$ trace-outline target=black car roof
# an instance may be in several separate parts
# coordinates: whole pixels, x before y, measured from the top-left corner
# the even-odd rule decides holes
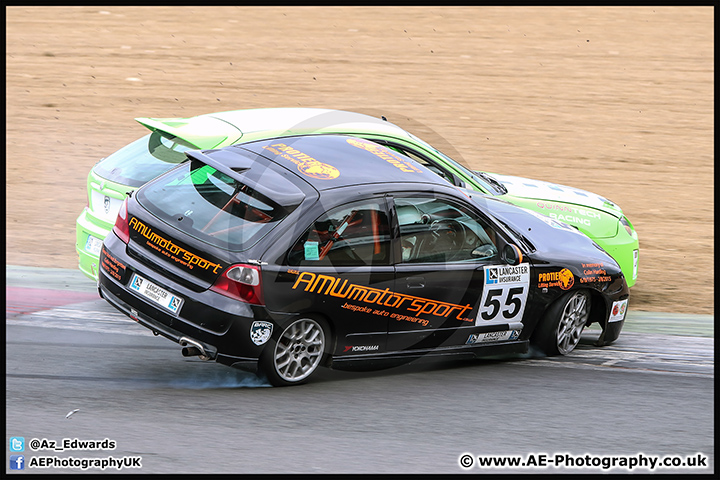
[[[230,150],[245,150],[262,156],[288,169],[319,191],[352,185],[371,183],[429,183],[447,185],[439,176],[408,157],[371,141],[344,135],[306,135],[265,140],[227,147]]]

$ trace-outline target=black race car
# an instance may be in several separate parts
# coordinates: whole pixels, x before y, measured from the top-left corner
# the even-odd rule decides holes
[[[613,342],[622,330],[630,292],[618,264],[588,237],[565,224],[477,193],[453,187],[412,159],[368,140],[336,134],[269,139],[216,150],[186,152],[190,160],[144,186],[125,201],[113,229],[102,246],[99,292],[108,302],[147,328],[182,345],[184,355],[198,355],[227,365],[264,373],[274,386],[304,383],[321,365],[337,369],[374,368],[421,358],[475,357],[527,351],[531,342],[550,355],[571,353],[586,325],[597,322],[603,330],[597,344]]]

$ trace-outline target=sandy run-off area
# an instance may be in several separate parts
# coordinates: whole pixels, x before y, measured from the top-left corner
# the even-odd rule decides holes
[[[714,16],[713,7],[612,7],[540,8],[518,7],[16,7],[6,7],[6,250],[7,264],[75,269],[75,220],[86,204],[85,177],[96,161],[146,133],[134,117],[175,117],[246,108],[293,106],[338,108],[385,116],[474,168],[556,182],[600,193],[620,205],[639,231],[641,249],[638,284],[631,290],[631,308],[636,310],[712,314],[714,291]]]

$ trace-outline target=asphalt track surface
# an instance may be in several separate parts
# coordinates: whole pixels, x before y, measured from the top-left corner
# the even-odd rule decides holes
[[[37,468],[42,458],[51,457],[57,462],[86,459],[139,459],[141,467],[121,470],[126,473],[594,473],[714,473],[714,329],[712,316],[688,316],[630,311],[625,330],[614,345],[598,349],[591,344],[598,331],[589,330],[572,356],[549,358],[533,355],[468,362],[409,366],[368,373],[322,371],[315,381],[300,387],[272,388],[261,378],[213,363],[181,357],[179,346],[144,329],[120,314],[96,295],[93,283],[75,270],[6,267],[6,446],[12,437],[24,437],[27,473],[117,473],[117,468]],[[673,456],[696,463],[699,454],[708,467],[602,469],[603,457],[643,460]],[[478,456],[516,455],[533,466],[479,468]],[[49,449],[49,441],[61,442],[114,440],[113,450]],[[473,457],[473,466],[464,469],[459,462],[464,453]],[[31,450],[32,439],[47,440],[44,450]],[[8,468],[11,452],[6,449],[6,473],[19,473]],[[538,466],[544,458],[564,464]]]

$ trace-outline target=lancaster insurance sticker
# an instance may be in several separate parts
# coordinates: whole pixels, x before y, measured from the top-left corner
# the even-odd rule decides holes
[[[507,323],[522,320],[529,287],[530,271],[529,264],[525,263],[515,266],[501,265],[484,266],[484,273],[485,279],[482,296],[475,324],[476,326]]]

